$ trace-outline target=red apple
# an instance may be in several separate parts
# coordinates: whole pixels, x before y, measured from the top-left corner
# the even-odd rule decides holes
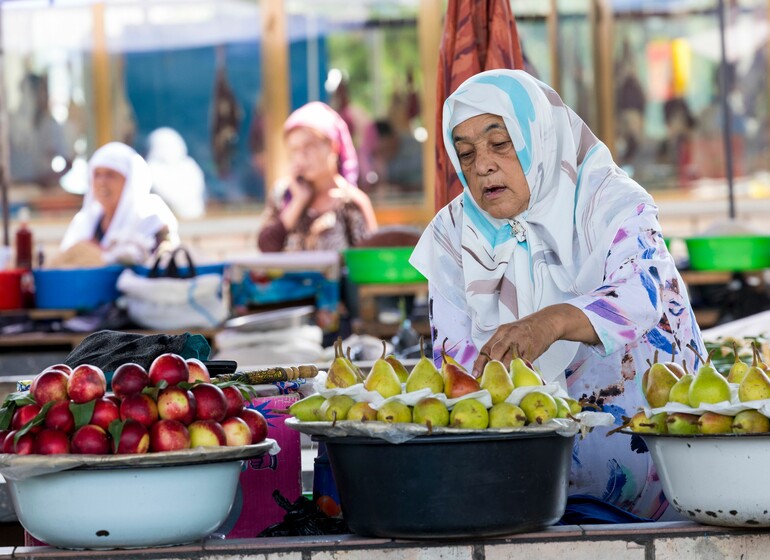
[[[221,389],[215,385],[208,383],[203,383],[192,386],[191,390],[197,403],[196,420],[212,420],[219,422],[224,419],[228,408],[227,398]]]
[[[226,446],[227,442],[226,436],[223,427],[217,422],[213,420],[197,420],[188,426],[188,430],[190,435],[190,447]]]
[[[107,393],[103,398],[108,399],[119,407],[121,403],[121,399],[115,395],[111,393]]]
[[[75,428],[75,421],[69,407],[71,401],[58,401],[53,404],[46,414],[44,424],[47,429],[58,430],[69,434],[73,432]]]
[[[133,419],[139,422],[147,428],[158,420],[158,408],[156,403],[149,395],[142,393],[138,393],[125,398],[120,405],[120,415],[123,420]]]
[[[17,442],[13,442],[18,431],[16,430],[12,430],[7,434],[3,443],[3,453],[26,455],[34,453],[34,444],[35,436],[29,432],[20,437]]]
[[[257,410],[249,408],[245,408],[239,415],[240,418],[244,420],[249,427],[252,433],[252,443],[256,444],[262,442],[268,436],[268,425],[263,415]]]
[[[155,452],[172,451],[182,449],[186,449],[190,447],[190,435],[186,426],[179,421],[163,419],[153,424],[150,430],[150,450]]]
[[[189,375],[189,370],[186,362],[181,356],[171,353],[165,353],[155,358],[151,364],[149,370],[149,375],[150,383],[154,386],[158,386],[161,381],[166,381],[169,386],[174,386],[181,382],[187,382]]]
[[[188,376],[188,382],[193,383],[197,381],[208,383],[211,381],[210,374],[205,364],[201,361],[195,358],[190,358],[186,360],[186,362],[189,371]]]
[[[47,455],[60,454],[66,454],[70,453],[70,441],[68,436],[64,431],[53,429],[44,429],[35,437],[34,449],[34,453]]]
[[[232,416],[225,419],[221,424],[226,436],[226,442],[227,446],[241,446],[250,445],[252,442],[252,435],[251,430],[246,422],[242,419],[236,416]]]
[[[222,389],[227,401],[226,417],[237,416],[245,407],[245,401],[240,391],[236,388],[232,386],[229,386]]]
[[[71,400],[77,403],[84,403],[104,396],[106,389],[106,379],[101,369],[95,366],[84,364],[76,367],[68,379],[68,384],[67,389]]]
[[[112,392],[120,399],[140,392],[151,383],[148,374],[144,368],[140,365],[135,363],[124,363],[117,368],[114,373],[111,382]]]
[[[191,391],[189,391],[177,386],[171,386],[160,391],[157,403],[158,411],[160,419],[175,420],[187,425],[194,421],[197,408],[196,400]]]
[[[98,426],[93,424],[88,424],[78,429],[72,436],[71,441],[71,452],[75,454],[109,454],[110,450],[110,441],[109,436],[105,430]]]
[[[60,370],[49,369],[37,375],[33,380],[30,389],[30,394],[40,406],[52,401],[70,400],[67,391],[68,379],[68,375]]]
[[[37,404],[30,404],[17,408],[12,417],[11,426],[13,430],[19,430],[36,417],[41,410],[41,406]],[[31,433],[36,433],[42,430],[42,426],[38,425],[30,430]]]
[[[73,370],[70,366],[66,364],[61,363],[59,364],[55,364],[48,367],[43,371],[56,370],[61,371],[69,376]]]
[[[111,422],[120,418],[120,411],[119,406],[115,404],[112,400],[106,397],[102,397],[101,399],[96,400],[93,413],[89,423],[98,426],[107,431]]]
[[[134,420],[127,420],[123,427],[115,453],[120,454],[126,454],[147,453],[150,443],[150,437],[147,428],[142,424]]]

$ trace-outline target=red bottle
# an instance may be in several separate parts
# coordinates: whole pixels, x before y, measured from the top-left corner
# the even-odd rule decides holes
[[[16,252],[16,268],[28,270],[32,268],[33,236],[28,224],[31,212],[25,207],[19,210],[20,225],[16,232],[15,240]]]

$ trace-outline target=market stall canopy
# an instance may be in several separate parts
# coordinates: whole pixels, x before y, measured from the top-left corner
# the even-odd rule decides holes
[[[444,100],[467,78],[482,71],[501,68],[520,69],[524,67],[516,24],[508,0],[449,0],[440,49],[437,84],[437,132],[442,130],[442,112]],[[448,159],[442,140],[439,136],[436,140],[436,156],[437,166],[435,196],[435,206],[436,212],[462,192],[462,186]]]

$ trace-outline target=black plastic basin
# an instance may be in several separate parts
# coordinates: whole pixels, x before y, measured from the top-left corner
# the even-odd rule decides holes
[[[344,518],[352,531],[360,535],[394,538],[433,538],[494,536],[542,529],[558,521],[564,513],[574,437],[566,437],[555,434],[497,433],[420,436],[401,444],[392,444],[378,438],[314,436],[319,442],[324,440],[340,497]]]

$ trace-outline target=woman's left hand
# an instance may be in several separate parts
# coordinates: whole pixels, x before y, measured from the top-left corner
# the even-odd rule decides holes
[[[487,342],[479,351],[480,353],[473,365],[473,375],[478,378],[482,373],[485,365],[491,359],[506,362],[512,359],[511,348],[515,348],[519,356],[531,361],[537,359],[557,340],[568,340],[582,342],[588,344],[596,344],[600,342],[592,325],[585,314],[577,307],[567,304],[557,304],[542,309],[517,321],[501,325]]]

